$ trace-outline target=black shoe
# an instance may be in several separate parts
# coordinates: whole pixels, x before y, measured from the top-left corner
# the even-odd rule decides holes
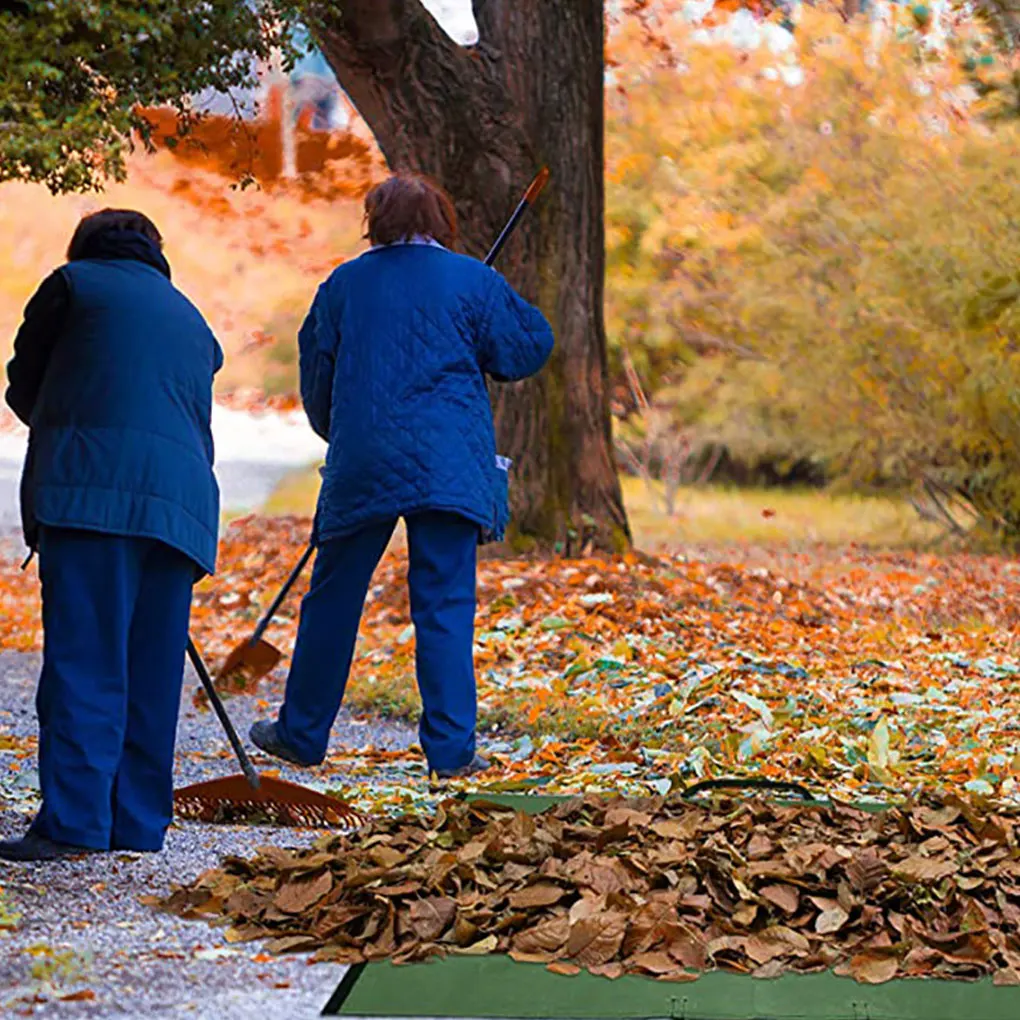
[[[268,721],[257,721],[250,728],[249,737],[253,744],[263,752],[297,766],[304,767],[313,767],[319,765],[322,761],[309,762],[302,759],[294,752],[280,739],[277,722]]]
[[[452,769],[440,769],[432,770],[433,776],[441,780],[464,778],[487,770],[491,767],[491,763],[481,755],[476,753],[473,759],[467,765]]]
[[[96,850],[58,842],[30,831],[19,839],[0,842],[0,859],[18,862],[39,862],[52,861],[97,852]]]

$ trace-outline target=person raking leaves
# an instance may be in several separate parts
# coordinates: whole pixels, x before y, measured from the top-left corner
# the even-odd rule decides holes
[[[28,304],[8,369],[7,403],[31,431],[20,493],[26,544],[39,554],[44,638],[43,659],[38,688],[40,810],[24,838],[0,843],[0,858],[24,861],[49,860],[88,850],[160,851],[173,813],[172,771],[193,584],[215,568],[220,498],[214,474],[211,423],[213,377],[224,361],[220,347],[199,311],[173,286],[159,231],[146,216],[133,211],[106,210],[82,219],[70,243],[66,264],[47,277]]]
[[[442,779],[475,774],[489,766],[476,747],[476,694],[473,658],[477,547],[502,538],[508,522],[508,463],[497,454],[486,376],[500,383],[525,379],[541,370],[553,350],[553,332],[541,312],[518,296],[501,275],[479,261],[451,250],[457,239],[457,220],[450,197],[430,179],[398,174],[373,189],[366,198],[365,215],[370,251],[340,267],[321,285],[299,335],[301,395],[311,426],[328,444],[313,532],[317,552],[310,588],[302,603],[297,640],[279,718],[254,723],[249,736],[262,751],[303,767],[322,763],[350,672],[361,614],[373,573],[402,517],[408,534],[411,617],[415,628],[417,678],[423,705],[419,736],[431,772]]]

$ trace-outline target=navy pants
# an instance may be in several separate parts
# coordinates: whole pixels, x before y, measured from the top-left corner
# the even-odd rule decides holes
[[[43,663],[37,697],[39,725],[39,775],[43,803],[32,829],[53,840],[88,848],[159,851],[173,812],[172,772],[195,565],[189,558],[157,540],[113,536],[78,530],[42,528],[39,550],[44,632]]]
[[[475,751],[476,696],[473,655],[478,525],[452,513],[428,512],[407,517],[411,614],[415,630],[417,678],[423,706],[420,728],[420,740],[431,769],[459,768],[472,761]],[[283,705],[278,718],[279,736],[307,764],[319,764],[326,754],[331,728],[339,711],[352,662],[361,614],[373,573],[387,547],[397,522],[393,520],[323,544],[318,549],[309,591],[302,603],[298,635]]]

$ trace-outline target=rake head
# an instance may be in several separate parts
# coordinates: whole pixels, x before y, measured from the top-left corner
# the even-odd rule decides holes
[[[230,652],[216,676],[216,688],[226,693],[251,691],[253,685],[271,672],[282,659],[282,653],[265,639],[254,641],[249,639],[237,646]]]
[[[342,799],[317,792],[293,783],[267,776],[259,776],[259,789],[253,789],[246,778],[241,774],[194,784],[175,791],[174,797],[177,816],[182,819],[211,823],[234,824],[265,824],[311,828],[337,828],[350,831],[367,824],[367,819]]]

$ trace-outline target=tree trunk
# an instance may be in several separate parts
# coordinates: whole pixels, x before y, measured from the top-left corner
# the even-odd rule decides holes
[[[499,451],[514,460],[512,494],[517,545],[559,545],[571,554],[589,547],[618,551],[631,540],[613,457],[607,387],[606,341],[603,315],[604,259],[603,125],[604,23],[602,0],[473,0],[480,41],[469,49],[452,42],[418,0],[345,0],[340,16],[325,9],[311,19],[312,30],[345,91],[373,131],[391,169],[426,172],[448,190],[456,201],[464,251],[483,257],[535,172],[544,164],[552,171],[551,183],[502,256],[499,268],[522,295],[540,305],[554,327],[557,344],[550,366],[536,379],[497,390],[494,403]]]

